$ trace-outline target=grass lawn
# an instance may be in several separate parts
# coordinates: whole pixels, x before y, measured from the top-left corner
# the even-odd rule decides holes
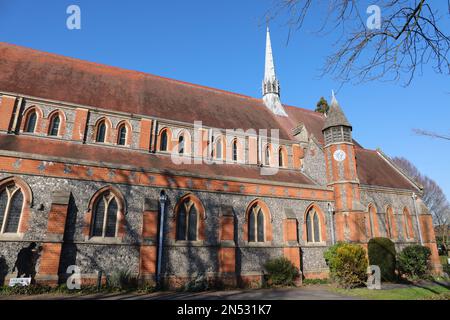
[[[405,288],[401,288],[385,290],[370,290],[366,288],[359,288],[347,290],[345,289],[334,288],[333,290],[341,294],[368,299],[375,300],[410,300],[427,299],[450,300],[450,290],[443,286],[439,285],[431,285],[423,287],[415,287],[413,286]]]

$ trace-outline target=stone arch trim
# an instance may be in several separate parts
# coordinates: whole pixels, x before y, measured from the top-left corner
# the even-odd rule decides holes
[[[315,210],[319,218],[319,226],[320,230],[321,242],[326,242],[327,240],[326,216],[325,215],[321,208],[317,204],[313,202],[306,209],[303,215],[302,234],[302,238],[305,244],[306,242],[307,244],[307,216],[311,209]]]
[[[287,168],[288,166],[288,155],[286,147],[281,145],[277,150],[277,158],[279,163],[279,154],[281,150],[282,156],[282,160],[283,160],[282,164],[282,168]]]
[[[186,154],[188,155],[192,153],[192,139],[190,131],[186,129],[181,129],[178,134],[174,143],[178,144],[180,136],[183,136],[184,140],[184,154]],[[176,151],[178,152],[178,147]]]
[[[381,235],[378,216],[377,211],[378,213],[377,208],[375,204],[373,203],[369,203],[367,207],[367,211],[369,216],[369,225],[371,232],[372,238],[378,237],[382,236]]]
[[[36,112],[37,118],[36,120],[35,133],[42,133],[42,122],[44,117],[42,109],[38,106],[34,105],[29,107],[23,112],[22,119],[20,126],[20,131],[23,132],[25,131],[25,128],[28,122],[29,115],[33,112]]]
[[[157,144],[156,149],[157,151],[161,151],[161,140],[162,134],[165,130],[167,134],[167,150],[162,152],[172,152],[172,134],[173,136],[172,131],[169,127],[165,126],[160,129],[159,130],[157,136]]]
[[[398,230],[396,218],[394,212],[394,211],[391,205],[387,205],[386,208],[386,224],[388,232],[388,237],[394,240],[398,239]]]
[[[241,141],[241,139],[237,137],[233,137],[230,142],[231,143],[227,144],[227,159],[231,161],[233,161],[233,148],[235,143],[236,143],[237,149],[237,162],[242,162],[244,159],[244,146],[243,142],[246,143],[244,142],[246,141]]]
[[[85,214],[84,224],[84,228],[83,233],[85,237],[91,237],[91,231],[94,207],[97,201],[104,193],[109,192],[113,194],[117,201],[118,207],[117,225],[118,223],[116,238],[123,238],[125,235],[125,222],[126,208],[127,206],[126,201],[121,191],[117,188],[113,186],[105,186],[94,193],[89,202],[87,211]]]
[[[207,217],[205,208],[202,202],[197,196],[192,193],[187,193],[178,200],[174,208],[174,212],[173,217],[171,222],[170,233],[170,239],[176,241],[176,233],[178,221],[178,217],[180,209],[181,204],[182,204],[187,200],[191,200],[196,208],[198,213],[197,238],[198,241],[204,241],[206,233],[205,232],[205,221]]]
[[[411,240],[415,239],[415,234],[414,230],[412,217],[407,207],[404,207],[402,213],[403,215],[402,220],[404,236],[406,240]],[[406,233],[407,230],[407,235]]]
[[[227,145],[227,140],[223,134],[219,134],[214,138],[213,145],[213,158],[218,160],[222,160],[227,159],[228,154],[227,149],[228,143]],[[217,145],[220,141],[221,143],[221,158],[217,158]]]
[[[265,143],[264,145],[261,162],[264,165],[269,166],[273,166],[276,164],[278,167],[278,164],[275,163],[275,158],[278,159],[278,156],[275,157],[274,154],[274,149],[273,145],[269,142],[270,143]],[[267,165],[266,160],[266,153],[268,148],[269,150],[269,162]]]
[[[60,119],[60,124],[59,128],[58,137],[60,137],[64,136],[66,129],[67,118],[65,113],[63,110],[58,109],[54,110],[48,115],[47,119],[46,132],[48,136],[50,133],[51,125],[55,116],[59,115]]]
[[[119,122],[118,123],[114,131],[114,135],[113,139],[116,144],[118,144],[119,135],[119,131],[123,125],[124,126],[125,126],[127,131],[126,138],[125,146],[130,146],[132,142],[132,134],[133,130],[132,126],[128,120],[123,120]]]
[[[273,241],[272,222],[273,221],[270,209],[264,201],[260,199],[255,199],[250,202],[246,209],[245,216],[245,220],[243,225],[244,231],[243,229],[244,241],[249,242],[248,227],[249,229],[249,216],[254,205],[258,205],[261,209],[263,213],[264,217],[264,226],[265,238],[265,242]]]
[[[28,229],[29,225],[29,220],[31,212],[31,208],[33,207],[33,195],[32,190],[28,184],[22,178],[16,177],[9,177],[4,179],[0,180],[0,190],[7,186],[11,184],[15,184],[16,186],[20,188],[24,198],[22,210],[18,229],[18,233],[21,234],[25,233]]]
[[[97,142],[97,137],[99,125],[103,122],[104,122],[106,126],[105,141],[104,143],[110,143],[112,142],[113,134],[112,135],[113,128],[111,120],[108,117],[104,116],[102,117],[101,117],[95,122],[93,136],[93,141]]]

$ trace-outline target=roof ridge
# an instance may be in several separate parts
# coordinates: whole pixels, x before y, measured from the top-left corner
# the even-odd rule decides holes
[[[227,90],[221,89],[199,84],[197,84],[185,81],[167,77],[132,69],[127,69],[123,67],[113,66],[106,64],[98,62],[86,60],[80,58],[72,57],[61,54],[49,52],[27,47],[0,41],[0,46],[3,45],[14,47],[26,50],[34,51],[34,52],[48,55],[57,58],[73,61],[81,62],[86,63],[100,67],[106,69],[110,69],[120,71],[124,71],[128,73],[135,74],[152,77],[171,82],[207,90],[219,93],[227,94],[243,98],[257,101],[262,102],[261,99],[238,93]]]

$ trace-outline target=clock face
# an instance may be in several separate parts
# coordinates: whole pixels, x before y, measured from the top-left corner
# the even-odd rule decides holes
[[[345,160],[346,158],[346,153],[342,150],[338,150],[334,152],[333,156],[336,161],[341,162]]]

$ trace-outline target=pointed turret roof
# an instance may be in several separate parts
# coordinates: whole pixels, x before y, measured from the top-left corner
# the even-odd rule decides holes
[[[325,130],[331,127],[340,126],[346,126],[351,128],[352,127],[341,108],[335,96],[334,91],[332,91],[332,98],[331,105],[324,124],[323,130]]]

